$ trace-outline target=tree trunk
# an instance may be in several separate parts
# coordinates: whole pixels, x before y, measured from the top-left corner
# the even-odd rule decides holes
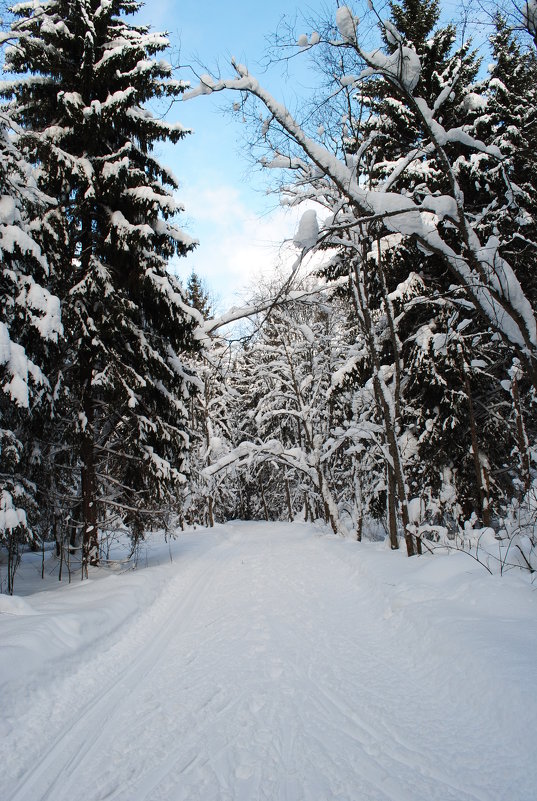
[[[208,501],[208,517],[209,527],[214,527],[213,500],[212,496],[209,496]]]
[[[311,510],[308,497],[306,491],[304,494],[304,512],[305,522],[313,522],[313,514]]]
[[[7,533],[8,559],[7,569],[8,579],[8,594],[13,596],[14,590],[14,579],[16,571],[20,561],[20,556],[18,536],[14,529],[10,529]]]
[[[263,482],[258,477],[258,484],[261,497],[266,521],[270,520],[267,503],[266,504],[266,499],[263,487]]]
[[[361,321],[372,366],[375,401],[383,422],[385,440],[391,461],[391,466],[397,492],[398,502],[403,527],[408,556],[413,556],[421,549],[416,547],[413,534],[410,529],[404,470],[398,443],[396,427],[396,403],[389,404],[384,391],[389,392],[382,378],[382,372],[374,324],[371,315],[367,288],[365,282],[365,277],[361,271],[359,264],[355,261],[354,266],[354,279],[352,283],[354,305]],[[397,342],[394,342],[395,358],[398,358]]]
[[[514,373],[512,379],[511,385],[517,435],[517,443],[520,455],[520,465],[524,491],[526,492],[529,490],[531,483],[529,445],[524,423],[524,419],[521,406],[519,388],[516,373]]]
[[[81,476],[83,532],[82,565],[83,573],[87,578],[88,565],[95,565],[99,563],[99,545],[98,538],[96,494],[97,484],[95,458],[94,427],[94,409],[91,394],[91,385],[92,369],[89,363],[82,367],[83,400],[82,404],[84,419],[82,423],[83,428],[81,432],[80,455],[82,464]]]
[[[393,551],[399,548],[399,544],[397,532],[396,498],[396,484],[393,470],[389,462],[387,465],[387,484],[386,488],[387,496],[387,509],[389,532],[390,546]]]
[[[480,460],[479,447],[476,422],[467,367],[463,359],[462,367],[469,414],[469,418],[471,439],[473,460],[477,489],[477,494],[476,498],[478,506],[478,512],[483,525],[486,527],[490,526],[491,522],[489,498],[484,478],[482,465]]]
[[[63,573],[64,551],[64,541],[63,536],[59,545],[60,549],[60,553],[58,554],[59,560],[59,564],[58,581],[62,582]]]
[[[291,498],[289,483],[287,477],[285,480],[285,487],[286,497],[288,508],[289,521],[293,521],[293,512]]]
[[[362,541],[363,531],[363,516],[361,512],[358,517],[356,532],[356,539],[359,543],[360,542]]]

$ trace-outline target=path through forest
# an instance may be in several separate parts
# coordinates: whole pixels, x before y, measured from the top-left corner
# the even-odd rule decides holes
[[[124,576],[88,582],[69,590],[71,601],[63,606],[57,590],[28,598],[20,614],[3,615],[7,661],[27,646],[41,621],[54,616],[67,644],[66,657],[38,664],[18,682],[14,676],[6,686],[0,767],[4,801],[359,801],[533,801],[537,796],[535,737],[537,710],[534,685],[537,630],[528,610],[536,605],[528,586],[472,572],[471,582],[458,556],[421,563],[374,549],[365,556],[359,545],[316,533],[307,525],[239,523],[182,536],[176,544],[173,563],[136,571],[153,588],[154,598],[142,603],[114,631],[109,622]],[[102,615],[103,634],[85,647],[69,648],[70,631],[84,643],[85,608],[97,633]],[[480,570],[468,559],[469,570]]]

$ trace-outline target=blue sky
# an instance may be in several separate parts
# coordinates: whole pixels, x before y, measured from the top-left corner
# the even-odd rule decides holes
[[[292,236],[296,227],[297,214],[278,208],[278,198],[266,194],[266,180],[260,172],[253,169],[245,151],[246,129],[230,110],[235,97],[221,93],[212,97],[201,97],[175,106],[167,117],[193,129],[194,133],[175,146],[164,146],[159,156],[175,173],[181,184],[179,196],[186,208],[181,223],[201,243],[193,254],[177,263],[177,271],[185,280],[193,269],[199,273],[218,300],[221,311],[237,303],[244,294],[241,290],[278,262],[282,256],[281,242]],[[231,75],[230,58],[234,56],[262,79],[280,99],[291,99],[295,92],[281,75],[281,67],[263,76],[261,64],[267,45],[267,37],[274,33],[283,17],[292,22],[298,17],[317,15],[325,4],[320,0],[307,4],[274,0],[266,5],[238,0],[230,4],[211,2],[201,3],[190,0],[155,0],[147,2],[141,17],[156,30],[168,30],[172,46],[168,58],[176,64],[180,46],[180,64],[188,64],[199,60],[210,71],[218,65],[223,75]],[[177,75],[196,84],[196,77],[185,67]]]

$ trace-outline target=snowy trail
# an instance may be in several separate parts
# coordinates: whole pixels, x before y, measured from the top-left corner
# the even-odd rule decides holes
[[[410,604],[404,616],[390,600],[390,590],[361,569],[359,556],[352,544],[314,535],[306,526],[237,524],[191,538],[183,552],[180,547],[173,564],[161,569],[162,586],[155,602],[133,619],[106,648],[99,644],[78,656],[74,669],[28,694],[25,707],[16,704],[16,727],[4,741],[0,764],[7,766],[3,787],[10,801],[333,801],[535,801],[537,785],[534,739],[536,705],[532,688],[502,692],[493,666],[486,659],[498,660],[487,639],[475,639],[471,611],[453,633],[453,620],[434,608],[440,634]],[[449,641],[463,647],[467,636],[474,640],[456,664],[442,652]],[[513,683],[527,675],[527,662],[514,656],[508,665]],[[515,737],[510,717],[517,715]],[[434,607],[433,597],[421,601]]]

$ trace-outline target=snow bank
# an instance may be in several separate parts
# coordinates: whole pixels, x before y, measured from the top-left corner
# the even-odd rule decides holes
[[[116,634],[154,602],[169,578],[167,565],[145,571],[129,571],[118,575],[106,569],[93,570],[93,580],[81,582],[79,572],[73,575],[72,584],[68,583],[64,567],[65,581],[45,581],[46,590],[40,592],[42,584],[40,580],[41,556],[28,554],[26,558],[33,563],[33,570],[21,568],[22,575],[16,574],[15,591],[34,591],[24,597],[0,595],[0,627],[3,656],[0,672],[0,694],[14,702],[13,714],[16,715],[17,692],[24,693],[29,683],[35,689],[37,680],[46,686],[71,671],[78,662],[90,656],[92,648],[98,643],[100,648],[112,643]],[[55,560],[49,556],[46,569],[48,574],[55,566]]]

